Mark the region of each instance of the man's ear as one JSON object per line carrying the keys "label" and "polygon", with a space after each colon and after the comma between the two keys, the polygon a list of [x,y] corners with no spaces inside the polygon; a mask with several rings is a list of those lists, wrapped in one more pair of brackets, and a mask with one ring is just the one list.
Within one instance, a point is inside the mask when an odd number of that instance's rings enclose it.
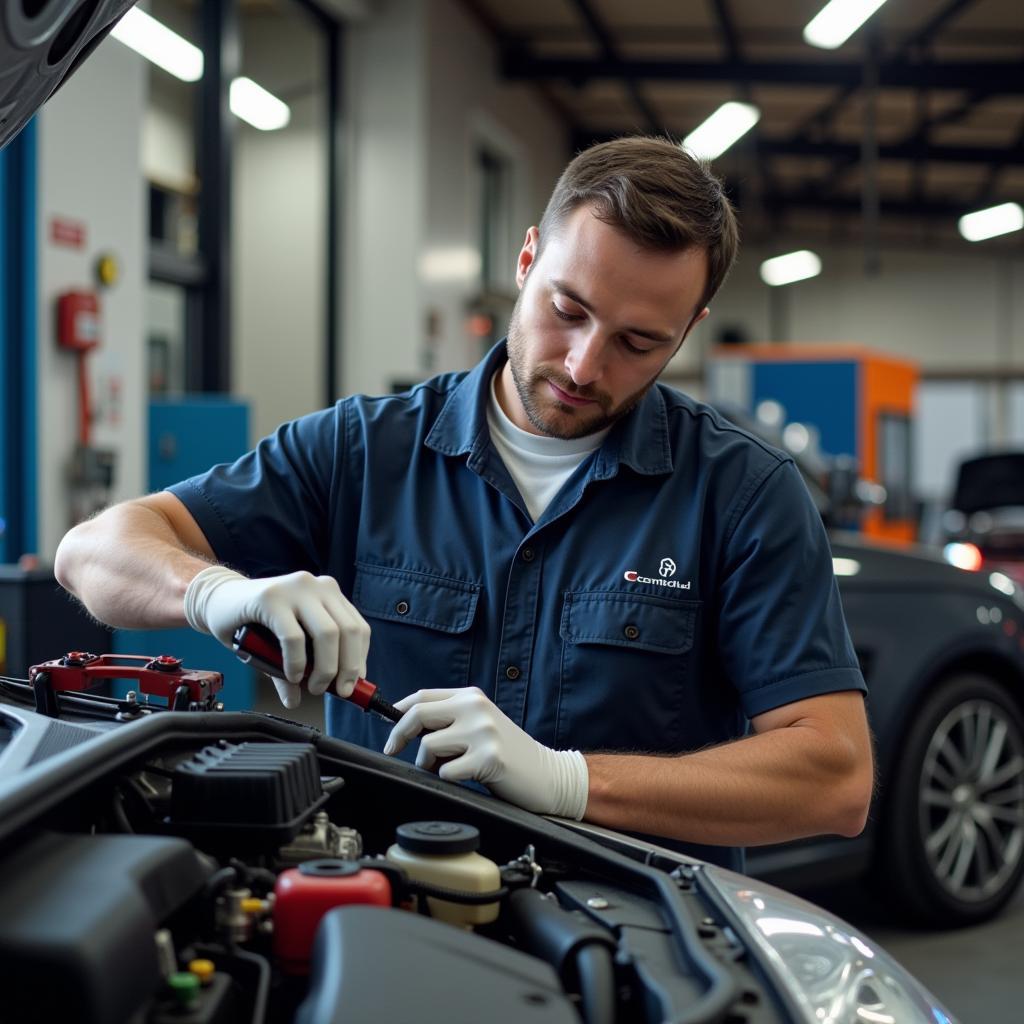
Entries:
{"label": "man's ear", "polygon": [[537,256],[539,240],[539,234],[537,226],[531,226],[528,230],[517,260],[516,277],[517,286],[521,290],[525,282],[528,271],[533,264]]}
{"label": "man's ear", "polygon": [[709,307],[704,307],[699,314],[694,317],[687,328],[684,339],[689,336],[693,329],[695,327],[709,315]]}

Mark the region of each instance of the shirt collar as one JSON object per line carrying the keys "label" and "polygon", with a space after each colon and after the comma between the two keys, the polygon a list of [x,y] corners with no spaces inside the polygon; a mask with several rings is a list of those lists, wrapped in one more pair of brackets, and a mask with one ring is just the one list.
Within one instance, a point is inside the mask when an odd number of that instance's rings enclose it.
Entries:
{"label": "shirt collar", "polygon": [[[610,432],[599,452],[595,473],[599,479],[615,475],[621,463],[641,474],[654,475],[671,473],[673,467],[665,401],[659,385],[655,384],[632,411]],[[470,453],[479,454],[489,441],[486,413],[489,399],[491,378],[507,359],[506,343],[503,339],[460,381],[447,400],[425,441],[426,445],[442,454],[456,456]]]}

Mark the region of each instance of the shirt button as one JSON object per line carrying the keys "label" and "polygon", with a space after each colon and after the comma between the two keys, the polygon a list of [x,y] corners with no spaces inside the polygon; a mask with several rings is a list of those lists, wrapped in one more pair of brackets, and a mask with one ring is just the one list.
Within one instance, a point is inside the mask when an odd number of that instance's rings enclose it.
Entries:
{"label": "shirt button", "polygon": [[625,626],[623,631],[626,638],[630,640],[636,640],[640,634],[639,628],[632,624],[630,624]]}
{"label": "shirt button", "polygon": [[517,680],[521,674],[521,670],[515,665],[507,666],[506,673],[506,677],[510,680]]}
{"label": "shirt button", "polygon": [[522,550],[522,557],[523,561],[529,563],[533,561],[535,557],[535,553],[534,549],[527,547]]}
{"label": "shirt button", "polygon": [[408,613],[410,609],[409,603],[405,600],[400,600],[395,607],[395,611],[400,615],[404,615]]}

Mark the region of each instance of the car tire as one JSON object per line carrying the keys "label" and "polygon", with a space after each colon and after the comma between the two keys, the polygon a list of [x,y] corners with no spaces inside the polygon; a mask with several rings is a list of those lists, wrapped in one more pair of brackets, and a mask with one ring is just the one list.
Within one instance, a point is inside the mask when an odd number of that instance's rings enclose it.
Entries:
{"label": "car tire", "polygon": [[1024,872],[1024,715],[1004,687],[981,675],[960,674],[947,678],[929,694],[914,719],[895,763],[888,794],[882,793],[884,814],[875,870],[887,892],[917,924],[946,927],[973,925],[992,916],[1012,897]]}

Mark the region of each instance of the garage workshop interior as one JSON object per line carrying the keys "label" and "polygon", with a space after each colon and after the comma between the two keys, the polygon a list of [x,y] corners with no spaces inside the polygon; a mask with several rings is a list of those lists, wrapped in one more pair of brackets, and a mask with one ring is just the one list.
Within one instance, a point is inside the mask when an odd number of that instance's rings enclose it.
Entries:
{"label": "garage workshop interior", "polygon": [[0,0],[0,980],[0,1021],[12,1024],[476,1024],[994,1024],[1024,1017],[1024,179],[1024,5],[1014,0],[85,0]]}

